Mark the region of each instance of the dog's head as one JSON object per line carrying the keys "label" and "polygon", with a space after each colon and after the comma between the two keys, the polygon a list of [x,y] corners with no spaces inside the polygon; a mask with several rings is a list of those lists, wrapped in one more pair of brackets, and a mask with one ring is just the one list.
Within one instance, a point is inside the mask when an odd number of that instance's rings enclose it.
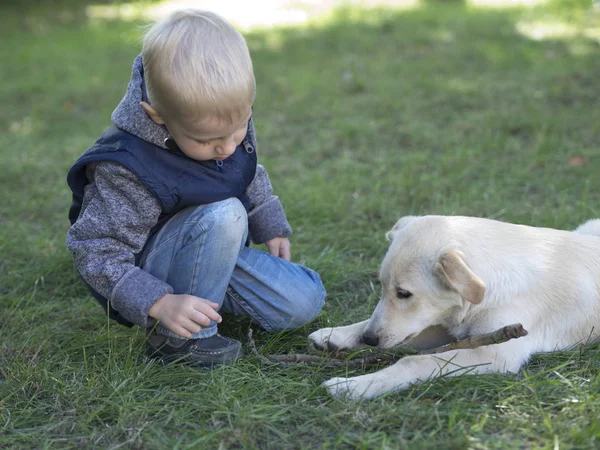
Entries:
{"label": "dog's head", "polygon": [[466,302],[477,304],[482,303],[485,292],[485,284],[468,266],[449,225],[449,218],[438,216],[410,217],[401,218],[385,236],[392,241],[380,269],[380,280],[382,287],[382,297],[371,317],[363,335],[363,340],[366,344],[387,348],[406,342],[430,326],[444,324],[446,318],[464,306]]}

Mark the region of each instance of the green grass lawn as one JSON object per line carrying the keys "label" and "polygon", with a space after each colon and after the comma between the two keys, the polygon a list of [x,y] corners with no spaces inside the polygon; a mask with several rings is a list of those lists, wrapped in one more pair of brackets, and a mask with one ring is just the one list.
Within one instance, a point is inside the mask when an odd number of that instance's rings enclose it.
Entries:
{"label": "green grass lawn", "polygon": [[[88,20],[72,0],[71,7],[0,5],[0,448],[219,448],[276,449],[299,448],[412,448],[433,449],[600,448],[600,347],[537,356],[517,374],[451,377],[362,403],[331,399],[318,385],[329,377],[361,373],[365,370],[304,367],[270,368],[250,356],[233,367],[207,371],[154,365],[143,357],[144,332],[109,323],[77,277],[64,241],[70,197],[65,178],[71,164],[109,124],[111,112],[125,91],[132,60],[139,51],[140,23]],[[263,353],[305,351],[307,334],[322,326],[340,325],[366,318],[378,300],[376,269],[388,246],[383,235],[401,215],[413,214],[461,214],[567,229],[600,214],[600,12],[587,1],[564,1],[529,9],[477,9],[458,2],[425,2],[410,10],[348,8],[306,26],[256,30],[246,33],[254,60],[258,89],[254,113],[260,153],[294,228],[292,258],[319,271],[329,292],[323,314],[308,327],[274,336],[259,332],[256,340]],[[248,321],[234,319],[224,326],[225,333],[247,342]]]}

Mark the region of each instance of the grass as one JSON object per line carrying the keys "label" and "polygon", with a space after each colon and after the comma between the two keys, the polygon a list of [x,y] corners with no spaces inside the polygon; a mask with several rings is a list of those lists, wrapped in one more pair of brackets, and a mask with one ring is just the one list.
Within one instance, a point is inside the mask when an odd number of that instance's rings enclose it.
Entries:
{"label": "grass", "polygon": [[[64,176],[74,160],[109,124],[110,113],[124,92],[133,58],[139,50],[138,23],[87,20],[78,2],[53,2],[50,6],[8,5],[0,6],[0,79],[0,383],[0,448],[166,448],[277,449],[300,448],[401,448],[434,449],[596,448],[600,447],[600,350],[597,345],[582,350],[537,356],[516,375],[450,377],[364,403],[329,398],[319,384],[331,376],[363,373],[360,369],[267,368],[251,357],[230,368],[207,371],[153,365],[143,357],[144,332],[109,323],[77,278],[64,242],[70,199]],[[463,214],[566,229],[600,213],[600,109],[597,102],[600,89],[599,13],[586,2],[553,2],[533,8],[477,9],[458,2],[425,2],[411,10],[343,8],[306,26],[254,30],[246,34],[254,59],[258,88],[255,115],[261,155],[294,228],[293,258],[319,271],[329,292],[324,314],[307,327],[279,335],[258,334],[257,341],[263,352],[289,352],[304,348],[308,333],[322,326],[346,324],[367,317],[379,298],[375,272],[387,246],[383,235],[400,216],[411,214]],[[246,342],[247,321],[235,319],[226,326],[225,332]],[[556,34],[531,35],[530,30],[556,30]]]}

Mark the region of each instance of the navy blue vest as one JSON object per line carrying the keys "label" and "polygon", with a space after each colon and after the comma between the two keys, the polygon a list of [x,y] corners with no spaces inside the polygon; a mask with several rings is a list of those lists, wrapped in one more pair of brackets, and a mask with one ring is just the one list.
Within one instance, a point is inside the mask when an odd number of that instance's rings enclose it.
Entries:
{"label": "navy blue vest", "polygon": [[[257,158],[254,150],[256,143],[252,132],[248,133],[233,155],[223,161],[196,161],[183,154],[172,141],[168,150],[152,144],[115,127],[111,127],[77,160],[68,173],[67,182],[72,191],[72,202],[69,212],[69,219],[72,225],[77,221],[81,210],[85,186],[89,183],[85,174],[86,166],[92,162],[109,161],[119,163],[136,175],[139,180],[148,188],[160,203],[162,210],[158,223],[152,231],[151,236],[171,217],[184,208],[217,202],[233,197],[239,198],[248,210],[249,204],[245,191],[253,180],[256,172]],[[132,324],[111,308],[107,300],[87,285],[92,294],[100,303],[111,318],[124,325],[132,326]],[[135,258],[138,265],[140,255]]]}

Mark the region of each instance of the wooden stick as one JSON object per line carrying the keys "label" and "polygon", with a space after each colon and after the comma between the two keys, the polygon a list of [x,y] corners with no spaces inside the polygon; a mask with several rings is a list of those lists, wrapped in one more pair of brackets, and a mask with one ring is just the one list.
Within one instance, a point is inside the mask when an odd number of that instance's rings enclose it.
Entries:
{"label": "wooden stick", "polygon": [[[253,337],[253,330],[249,328],[248,339],[251,352],[265,364],[282,366],[286,367],[300,365],[328,367],[326,366],[342,366],[347,367],[362,366],[370,364],[382,364],[391,365],[403,357],[396,355],[388,356],[380,354],[354,359],[343,359],[304,354],[270,355],[265,356],[260,354],[257,349]],[[441,353],[453,350],[477,348],[483,346],[503,343],[509,340],[522,337],[529,333],[518,323],[503,327],[493,332],[477,335],[442,346],[417,352],[403,347],[404,356],[408,354],[424,355]]]}
{"label": "wooden stick", "polygon": [[465,349],[473,349],[482,346],[504,343],[509,340],[526,336],[528,333],[520,323],[515,324],[509,325],[492,332],[480,335],[476,335],[465,339],[456,341],[446,345],[432,349],[419,351],[418,354],[423,355],[440,353],[452,350]]}
{"label": "wooden stick", "polygon": [[271,365],[277,365],[286,367],[299,365],[300,364],[310,366],[343,366],[348,367],[380,363],[385,364],[389,364],[391,360],[382,358],[382,355],[370,355],[366,357],[347,360],[342,359],[305,354],[269,355],[265,356],[260,354],[257,349],[253,337],[253,330],[249,328],[248,338],[250,349],[253,355],[257,357],[264,363]]}

